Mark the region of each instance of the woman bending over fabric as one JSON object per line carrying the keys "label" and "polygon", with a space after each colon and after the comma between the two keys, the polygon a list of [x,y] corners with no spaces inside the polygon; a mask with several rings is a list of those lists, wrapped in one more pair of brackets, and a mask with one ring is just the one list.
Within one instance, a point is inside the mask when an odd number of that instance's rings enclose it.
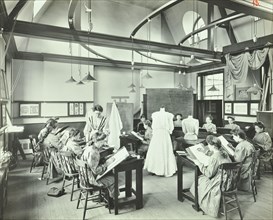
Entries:
{"label": "woman bending over fabric", "polygon": [[73,153],[74,155],[79,156],[81,155],[83,151],[81,146],[79,145],[80,137],[80,131],[78,129],[72,128],[69,132],[69,139],[68,139],[66,144],[63,149],[65,151],[69,151]]}
{"label": "woman bending over fabric", "polygon": [[251,143],[246,140],[246,135],[244,131],[242,130],[238,130],[233,133],[233,138],[238,144],[235,149],[234,156],[234,160],[237,162],[242,162],[241,176],[239,184],[238,189],[242,190],[247,191],[251,190],[251,171],[252,157],[252,153],[256,151],[254,147]]}
{"label": "woman bending over fabric", "polygon": [[146,157],[146,153],[147,153],[150,142],[152,137],[152,133],[151,122],[148,120],[147,119],[144,123],[145,133],[143,137],[144,141],[143,139],[142,144],[140,147],[138,151],[139,155],[144,156],[142,157]]}
{"label": "woman bending over fabric", "polygon": [[[208,166],[205,166],[197,160],[194,160],[194,162],[199,168],[203,175],[199,176],[198,181],[198,201],[201,209],[210,216],[217,217],[219,212],[221,197],[220,185],[221,177],[221,172],[219,168],[220,164],[231,162],[231,161],[226,152],[222,151],[221,146],[221,141],[217,137],[213,137],[211,144],[213,147],[212,149],[213,153],[210,158]],[[193,195],[194,193],[194,183],[190,190]]]}
{"label": "woman bending over fabric", "polygon": [[113,162],[111,159],[106,160],[106,162],[102,164],[99,164],[100,158],[100,149],[105,143],[107,136],[105,133],[101,132],[97,132],[91,137],[92,143],[91,145],[87,146],[86,147],[81,157],[82,160],[87,162],[86,163],[90,170],[89,171],[89,177],[90,177],[89,181],[91,184],[98,185],[102,185],[106,187],[107,187],[108,191],[109,191],[110,199],[109,203],[111,208],[113,207],[114,187],[114,177],[112,173],[109,173],[104,176],[100,179],[98,181],[96,180],[97,176],[103,174],[104,172],[107,168],[107,166]]}
{"label": "woman bending over fabric", "polygon": [[269,161],[271,158],[272,160],[272,150],[273,152],[272,145],[272,141],[270,135],[266,132],[265,131],[265,127],[263,123],[261,122],[258,122],[254,123],[256,133],[253,139],[254,143],[259,146],[260,150],[261,148],[260,159],[262,159],[265,161]]}

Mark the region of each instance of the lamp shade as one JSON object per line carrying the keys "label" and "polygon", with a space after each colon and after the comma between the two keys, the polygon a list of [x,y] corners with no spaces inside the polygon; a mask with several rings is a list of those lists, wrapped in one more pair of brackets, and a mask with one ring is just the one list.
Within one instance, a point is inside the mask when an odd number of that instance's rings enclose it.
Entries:
{"label": "lamp shade", "polygon": [[256,85],[258,84],[254,84],[253,86],[248,89],[247,88],[247,93],[250,93],[257,94],[263,90]]}
{"label": "lamp shade", "polygon": [[81,81],[80,81],[76,84],[79,85],[83,85],[85,84]]}
{"label": "lamp shade", "polygon": [[153,78],[149,73],[148,71],[143,77],[144,78],[149,79]]}
{"label": "lamp shade", "polygon": [[127,87],[130,88],[135,88],[136,87],[133,82],[132,84]]}
{"label": "lamp shade", "polygon": [[193,56],[195,55],[191,55],[191,58],[187,64],[187,65],[192,66],[200,65],[200,62]]}
{"label": "lamp shade", "polygon": [[214,85],[209,89],[207,90],[210,91],[219,91],[219,89],[214,86],[216,85]]}
{"label": "lamp shade", "polygon": [[90,73],[89,71],[88,74],[81,80],[84,81],[89,81],[87,82],[92,81],[96,82],[96,80]]}
{"label": "lamp shade", "polygon": [[133,86],[132,89],[131,88],[130,93],[135,93],[136,91]]}
{"label": "lamp shade", "polygon": [[77,81],[73,78],[73,77],[72,75],[69,80],[66,81],[66,83],[73,83]]}

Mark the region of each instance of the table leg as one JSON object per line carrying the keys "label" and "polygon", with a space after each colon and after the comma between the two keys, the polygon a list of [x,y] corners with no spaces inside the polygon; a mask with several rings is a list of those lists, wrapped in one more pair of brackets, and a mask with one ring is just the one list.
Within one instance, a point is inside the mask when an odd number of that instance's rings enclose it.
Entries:
{"label": "table leg", "polygon": [[130,170],[128,171],[126,171],[125,174],[125,193],[126,197],[131,197],[132,195],[132,171]]}
{"label": "table leg", "polygon": [[177,187],[178,191],[177,189],[178,195],[177,193],[178,200],[182,202],[184,201],[183,194],[183,164],[180,160],[180,158],[178,158],[178,167],[177,182]]}
{"label": "table leg", "polygon": [[115,215],[119,214],[118,213],[118,193],[119,189],[118,182],[118,172],[115,172],[114,175],[114,183],[115,187],[114,196],[114,203]]}
{"label": "table leg", "polygon": [[198,168],[196,165],[195,170],[195,193],[194,198],[195,196],[194,200],[194,204],[193,208],[197,211],[201,210],[199,209],[198,196]]}
{"label": "table leg", "polygon": [[143,174],[142,165],[140,166],[138,166],[136,170],[136,201],[137,199],[136,205],[136,209],[140,209],[143,208]]}

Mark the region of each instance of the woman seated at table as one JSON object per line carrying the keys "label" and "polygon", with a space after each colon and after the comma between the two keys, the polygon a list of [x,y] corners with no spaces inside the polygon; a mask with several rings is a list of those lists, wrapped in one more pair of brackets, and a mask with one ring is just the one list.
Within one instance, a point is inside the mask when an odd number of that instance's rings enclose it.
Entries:
{"label": "woman seated at table", "polygon": [[[220,164],[231,162],[231,161],[227,153],[223,151],[221,145],[221,141],[217,137],[213,137],[211,141],[212,149],[213,153],[210,158],[208,166],[205,167],[204,164],[200,163],[198,160],[194,160],[194,162],[199,168],[203,175],[199,176],[198,181],[198,201],[201,209],[206,213],[214,217],[217,217],[219,212],[221,197],[220,186],[221,172],[219,169]],[[193,195],[194,193],[194,183],[190,190]]]}
{"label": "woman seated at table", "polygon": [[178,127],[182,128],[182,118],[183,118],[182,114],[178,113],[174,116],[174,127],[177,127],[180,128]]}
{"label": "woman seated at table", "polygon": [[235,123],[235,118],[231,116],[229,116],[227,117],[228,123],[228,124],[223,127],[233,130],[238,129],[240,129],[240,126]]}
{"label": "woman seated at table", "polygon": [[140,147],[138,151],[139,155],[143,156],[141,157],[146,157],[146,153],[147,153],[150,142],[152,137],[152,133],[151,122],[148,120],[147,119],[144,123],[145,133],[143,137],[144,141],[143,139],[142,144]]}
{"label": "woman seated at table", "polygon": [[62,134],[60,133],[56,134],[57,125],[57,121],[53,117],[46,122],[50,125],[45,127],[47,127],[47,129],[43,129],[40,133],[38,137],[40,140],[44,140],[41,143],[41,148],[43,149],[48,148],[51,156],[51,159],[49,164],[48,171],[49,178],[54,178],[62,174],[61,166],[58,161],[59,161],[56,152],[60,150],[63,146],[62,142],[60,140]]}
{"label": "woman seated at table", "polygon": [[251,190],[251,170],[252,158],[252,154],[255,150],[254,146],[249,142],[246,139],[246,135],[244,131],[242,130],[236,130],[233,134],[233,138],[238,144],[235,149],[234,156],[234,160],[237,162],[242,162],[241,177],[239,184],[238,189],[242,190],[247,191]]}
{"label": "woman seated at table", "polygon": [[261,150],[260,154],[260,158],[264,160],[265,161],[269,161],[272,157],[272,140],[270,136],[266,131],[265,133],[265,127],[263,123],[261,122],[255,122],[254,125],[256,134],[255,135],[253,139],[254,142]]}
{"label": "woman seated at table", "polygon": [[66,144],[63,149],[65,151],[69,151],[76,155],[77,156],[81,155],[83,151],[81,146],[79,144],[81,138],[80,137],[80,131],[78,129],[72,128],[69,132],[69,137]]}
{"label": "woman seated at table", "polygon": [[144,114],[140,116],[140,121],[137,125],[137,129],[136,130],[139,134],[144,135],[145,131],[144,124],[145,121],[147,120],[145,115]]}
{"label": "woman seated at table", "polygon": [[213,116],[207,116],[206,118],[206,122],[203,126],[203,127],[201,128],[206,129],[207,132],[210,133],[217,133],[216,129],[216,125],[212,123],[213,118],[211,117]]}
{"label": "woman seated at table", "polygon": [[108,189],[110,197],[109,204],[110,202],[110,207],[113,208],[114,188],[114,177],[112,173],[113,172],[110,172],[97,181],[96,180],[97,176],[103,174],[106,170],[108,165],[112,163],[114,159],[107,159],[105,163],[101,164],[99,164],[100,158],[100,149],[105,143],[107,136],[105,133],[99,131],[92,135],[91,140],[92,141],[90,145],[87,145],[81,157],[82,160],[87,162],[87,164],[90,170],[89,175],[90,179],[89,180],[90,183],[96,185],[104,185]]}

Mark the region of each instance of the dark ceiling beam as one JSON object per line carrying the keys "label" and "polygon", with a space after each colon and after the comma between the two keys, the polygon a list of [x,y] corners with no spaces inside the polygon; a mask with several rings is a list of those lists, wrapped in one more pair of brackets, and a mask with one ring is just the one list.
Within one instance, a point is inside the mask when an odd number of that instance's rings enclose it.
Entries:
{"label": "dark ceiling beam", "polygon": [[[83,31],[77,31],[78,38],[77,42],[81,42],[88,43],[91,45],[112,48],[128,50],[132,50],[132,46],[134,50],[147,52],[151,51],[152,53],[169,55],[180,56],[178,57],[195,55],[198,59],[220,59],[222,53],[218,52],[210,51],[202,49],[162,43],[156,42],[137,39],[133,39],[133,44],[132,39],[124,37],[115,36],[98,33]],[[22,21],[17,21],[14,30],[14,34],[18,36],[29,37],[43,39],[54,40],[66,42],[72,41],[76,40],[73,37],[75,31],[66,28],[34,23]]]}
{"label": "dark ceiling beam", "polygon": [[[23,52],[17,52],[17,53],[14,58],[15,59],[22,60],[41,61],[56,62],[61,63],[89,65],[99,66],[124,68],[131,69],[131,62],[126,61],[114,60],[109,60],[97,58],[93,58],[74,56],[67,55],[53,54],[45,53]],[[157,64],[152,64],[135,62],[134,65],[135,69],[145,69],[163,71],[177,71],[179,70],[178,66],[165,65]]]}
{"label": "dark ceiling beam", "polygon": [[[27,0],[22,0],[18,1],[18,2],[8,16],[4,0],[0,0],[0,26],[1,30],[3,28],[4,31],[8,29],[8,30],[12,30],[15,22],[16,22],[16,18],[18,14],[27,2]],[[3,37],[6,43],[7,51],[5,55],[7,59],[12,59],[15,54],[16,54],[18,50],[17,49],[16,43],[12,32],[8,33],[3,32]]]}
{"label": "dark ceiling beam", "polygon": [[210,3],[218,6],[221,7],[232,10],[237,12],[244,13],[248,15],[250,15],[261,18],[263,19],[272,21],[273,19],[273,12],[269,9],[267,10],[262,7],[253,6],[252,2],[246,2],[241,0],[237,1],[231,0],[199,0],[208,3]]}
{"label": "dark ceiling beam", "polygon": [[133,36],[134,37],[140,28],[148,22],[150,22],[150,20],[160,14],[164,11],[183,1],[184,0],[172,0],[168,2],[159,8],[157,9],[147,16],[138,24],[137,25],[132,32],[130,36]]}
{"label": "dark ceiling beam", "polygon": [[[208,50],[214,50],[214,36],[213,32],[211,28],[209,28],[207,29],[208,33],[208,37],[207,46]],[[208,6],[207,10],[208,12],[207,20],[207,24],[211,24],[212,21],[214,21],[214,5],[213,5],[209,3]],[[179,41],[182,42],[182,41],[183,40]]]}
{"label": "dark ceiling beam", "polygon": [[[226,26],[225,27],[227,33],[229,37],[231,44],[233,44],[237,43],[237,40],[235,36],[234,31],[232,27],[230,22],[227,22],[228,25]],[[223,8],[219,6],[218,7],[222,18],[223,17],[227,17],[228,15],[225,8]]]}
{"label": "dark ceiling beam", "polygon": [[188,68],[186,71],[185,69],[186,73],[205,73],[209,71],[211,72],[212,71],[219,71],[219,69],[223,69],[225,67],[225,63],[221,62],[209,62],[211,63],[202,64],[198,66]]}
{"label": "dark ceiling beam", "polygon": [[272,44],[268,46],[272,47],[273,45],[273,35],[266,35],[268,36],[261,37],[257,39],[257,42],[253,42],[253,40],[250,40],[227,46],[223,47],[223,54],[229,54],[227,53],[234,54],[238,54],[243,52],[250,51],[257,49],[261,49],[264,48],[267,43],[271,43]]}
{"label": "dark ceiling beam", "polygon": [[6,21],[7,23],[8,17],[8,16],[4,0],[0,0],[0,29],[4,28]]}

